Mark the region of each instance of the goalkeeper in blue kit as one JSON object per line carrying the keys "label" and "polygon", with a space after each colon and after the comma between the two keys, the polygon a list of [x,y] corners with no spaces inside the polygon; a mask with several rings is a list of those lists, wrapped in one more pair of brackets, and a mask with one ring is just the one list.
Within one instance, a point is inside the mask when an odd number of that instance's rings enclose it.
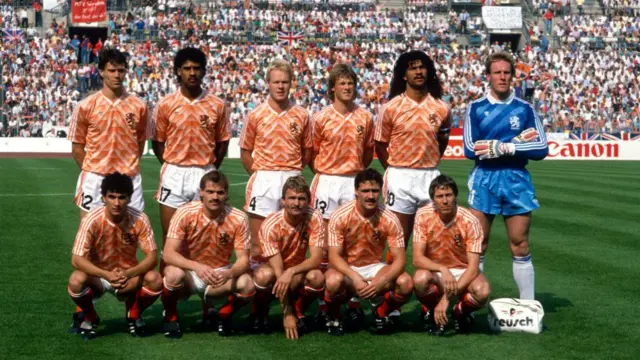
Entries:
{"label": "goalkeeper in blue kit", "polygon": [[[534,299],[534,273],[529,246],[529,233],[532,211],[539,207],[529,172],[525,168],[529,160],[542,160],[548,155],[548,147],[542,124],[531,105],[525,101],[515,97],[515,92],[510,88],[515,71],[515,62],[509,54],[501,52],[490,55],[486,61],[485,68],[490,87],[489,94],[469,104],[465,118],[463,135],[465,156],[475,161],[475,165],[469,176],[468,182],[469,192],[468,204],[482,225],[484,234],[483,255],[487,248],[491,226],[496,215],[503,215],[513,260],[513,276],[518,287],[521,299]],[[484,255],[479,266],[482,271],[484,263]]]}

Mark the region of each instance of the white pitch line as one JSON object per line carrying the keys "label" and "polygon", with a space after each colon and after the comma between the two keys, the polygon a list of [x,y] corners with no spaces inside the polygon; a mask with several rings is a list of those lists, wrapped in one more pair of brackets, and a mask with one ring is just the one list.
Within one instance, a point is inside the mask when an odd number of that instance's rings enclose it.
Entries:
{"label": "white pitch line", "polygon": [[[76,194],[74,193],[50,193],[38,194],[32,193],[28,193],[26,194],[0,194],[0,197],[44,197],[67,196],[73,196]],[[238,186],[247,184],[247,182],[242,182],[240,183],[234,183],[228,185],[230,186]],[[150,193],[152,192],[154,193],[158,190],[143,190],[144,193]]]}

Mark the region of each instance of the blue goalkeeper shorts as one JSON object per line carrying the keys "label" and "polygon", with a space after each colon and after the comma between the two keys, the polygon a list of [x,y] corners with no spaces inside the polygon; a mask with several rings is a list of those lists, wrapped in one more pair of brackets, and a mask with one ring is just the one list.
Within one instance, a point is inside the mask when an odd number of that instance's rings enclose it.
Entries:
{"label": "blue goalkeeper shorts", "polygon": [[523,214],[539,208],[539,203],[535,196],[535,192],[529,172],[525,169],[518,169],[484,168],[476,165],[469,175],[468,184],[469,191],[468,202],[469,207],[487,214],[509,216]]}

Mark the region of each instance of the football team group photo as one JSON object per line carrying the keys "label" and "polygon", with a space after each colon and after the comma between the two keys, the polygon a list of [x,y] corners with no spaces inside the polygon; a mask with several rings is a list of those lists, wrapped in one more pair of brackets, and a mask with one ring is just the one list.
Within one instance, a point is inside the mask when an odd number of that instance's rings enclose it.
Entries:
{"label": "football team group photo", "polygon": [[[482,272],[494,217],[504,219],[513,263],[513,276],[521,303],[535,302],[535,274],[528,242],[532,212],[539,207],[526,165],[529,160],[543,160],[549,151],[544,130],[531,105],[515,96],[511,86],[516,66],[512,55],[500,51],[487,56],[485,70],[491,91],[470,105],[465,118],[464,155],[476,163],[467,179],[454,179],[439,171],[439,164],[448,143],[451,124],[450,106],[442,100],[443,90],[432,58],[419,49],[405,52],[396,59],[387,101],[374,123],[374,115],[356,104],[358,76],[348,64],[333,65],[327,79],[331,104],[312,116],[288,97],[295,79],[291,64],[283,59],[273,60],[265,71],[269,97],[249,113],[239,140],[241,163],[249,176],[242,209],[231,206],[224,162],[231,136],[228,104],[202,87],[208,60],[201,50],[189,47],[178,50],[172,67],[180,88],[160,100],[153,111],[122,87],[128,64],[124,53],[109,47],[101,52],[98,65],[105,86],[79,103],[72,115],[69,133],[73,157],[81,170],[75,193],[81,219],[72,252],[68,294],[76,306],[69,331],[89,340],[99,335],[100,320],[94,301],[109,292],[125,305],[128,331],[137,338],[161,331],[170,339],[182,338],[179,303],[197,295],[202,304],[201,325],[222,336],[232,336],[239,321],[249,333],[267,333],[279,328],[289,340],[320,329],[333,337],[368,327],[377,335],[401,331],[399,318],[404,304],[414,295],[421,307],[415,316],[423,332],[438,336],[450,329],[456,333],[472,332],[475,312],[486,306],[491,294],[490,280]],[[155,199],[159,207],[159,219],[146,217],[139,163],[146,140],[150,138],[156,158],[162,165]],[[143,319],[143,312],[159,299],[162,305],[163,329],[150,329]],[[269,316],[271,302],[279,303],[283,319],[274,327]],[[469,185],[469,208],[458,205],[459,186]],[[161,222],[161,243],[157,246],[151,222]],[[241,320],[234,315],[246,305],[250,316]],[[371,306],[372,319],[366,320],[362,305]],[[306,166],[314,175],[310,182],[301,173]],[[384,173],[370,166],[378,160]],[[411,274],[406,271],[409,263],[416,269]]]}

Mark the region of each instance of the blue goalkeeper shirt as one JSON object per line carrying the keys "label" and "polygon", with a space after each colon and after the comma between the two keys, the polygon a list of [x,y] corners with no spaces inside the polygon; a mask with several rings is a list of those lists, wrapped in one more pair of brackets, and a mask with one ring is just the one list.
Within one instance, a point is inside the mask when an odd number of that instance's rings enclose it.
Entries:
{"label": "blue goalkeeper shirt", "polygon": [[[529,159],[536,160],[543,160],[548,155],[548,145],[542,124],[532,106],[527,102],[516,97],[514,91],[505,101],[495,99],[489,94],[471,103],[468,108],[463,126],[464,152],[466,157],[475,161],[476,167],[513,169],[524,168],[527,164]],[[479,140],[498,140],[504,143],[512,142],[513,138],[528,128],[535,128],[540,135],[531,142],[514,144],[516,151],[514,155],[507,155],[494,159],[479,160],[473,151],[474,143]]]}

